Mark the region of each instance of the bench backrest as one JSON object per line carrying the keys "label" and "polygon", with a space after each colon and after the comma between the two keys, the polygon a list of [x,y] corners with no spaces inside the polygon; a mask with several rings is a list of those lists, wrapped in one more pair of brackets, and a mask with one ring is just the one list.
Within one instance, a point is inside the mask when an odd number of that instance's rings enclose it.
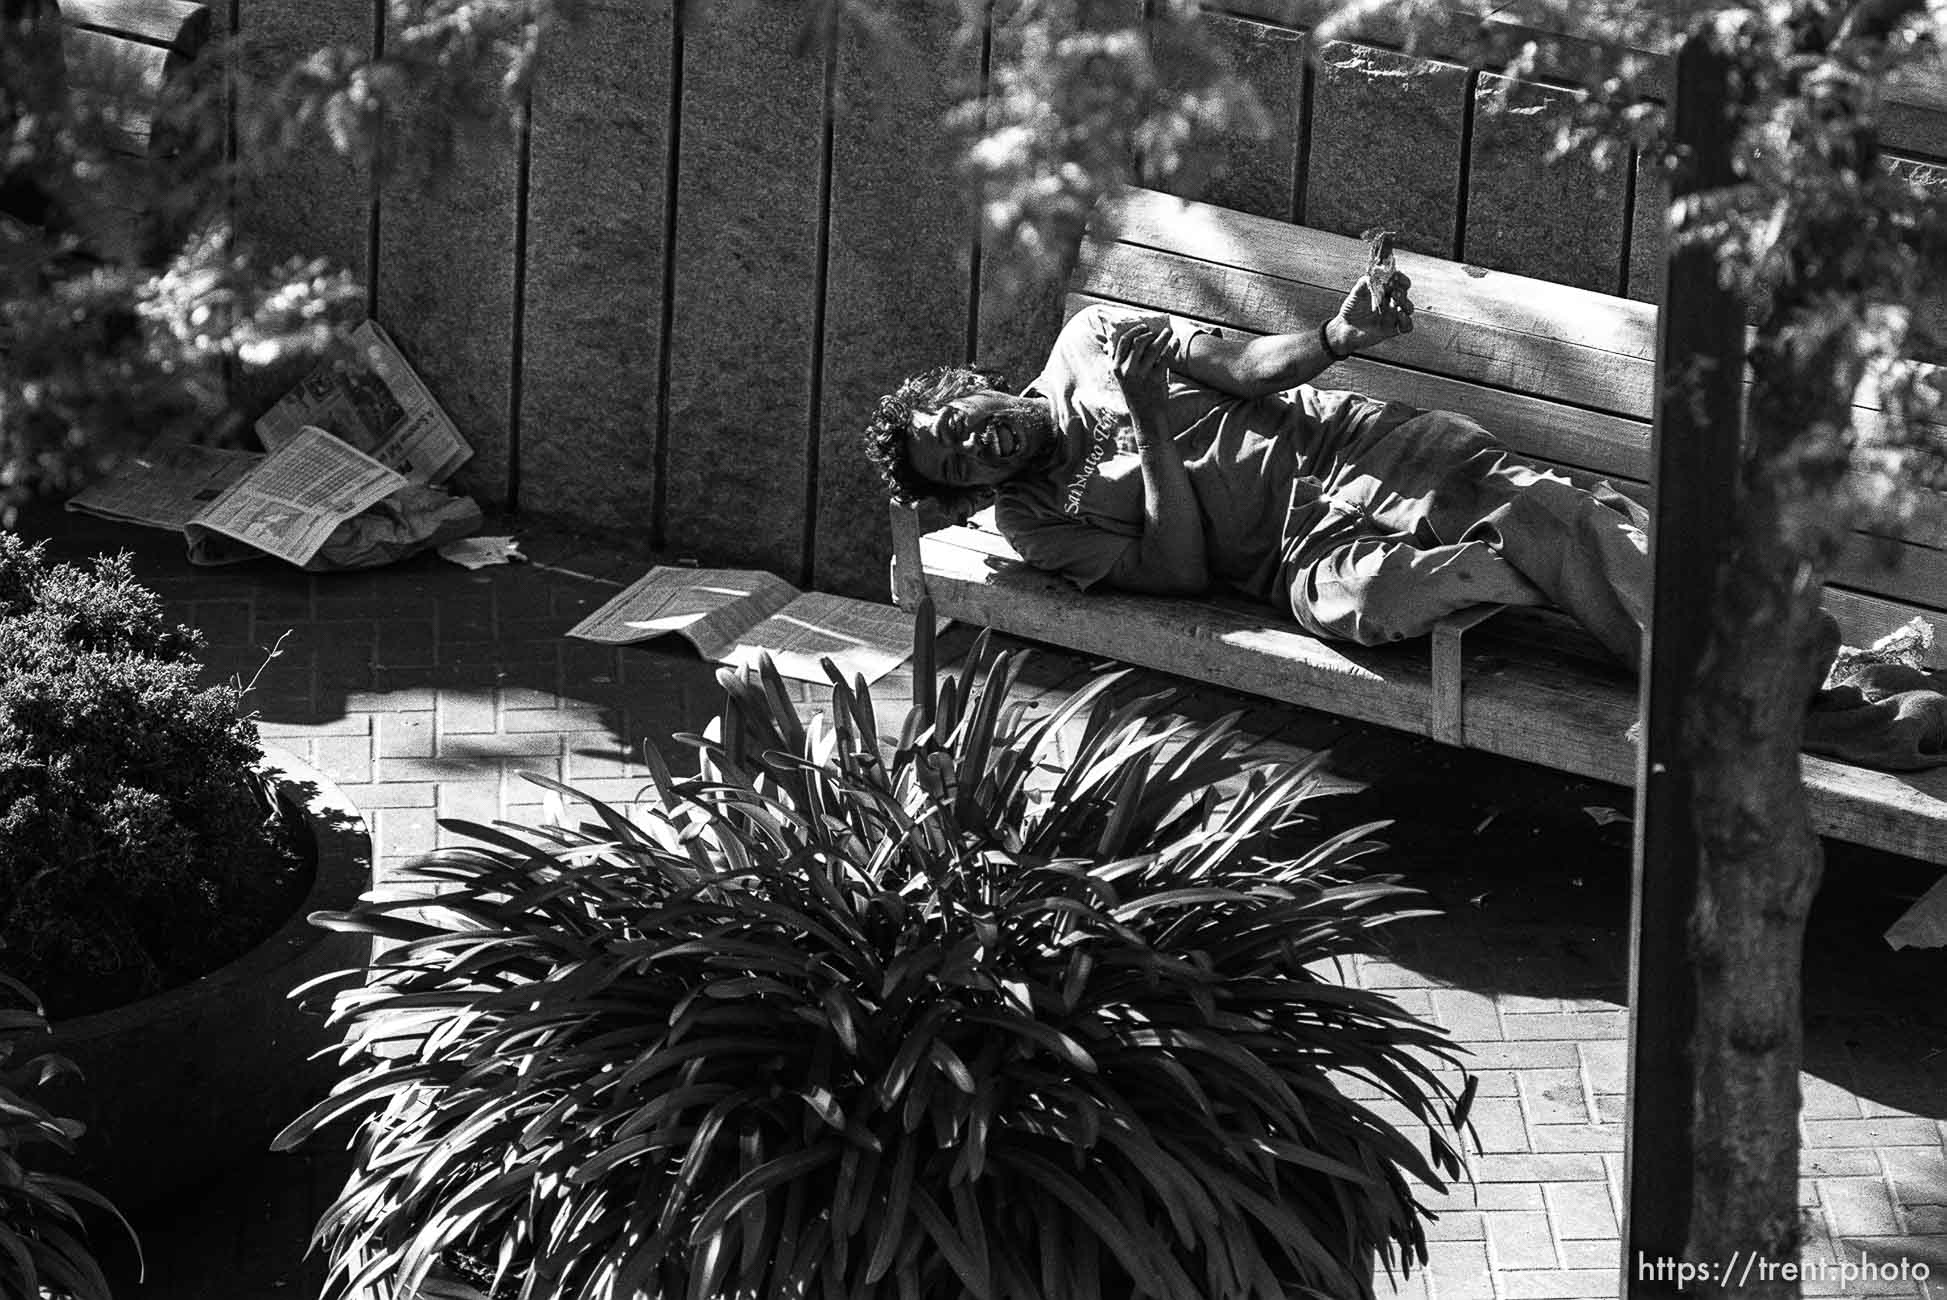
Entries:
{"label": "bench backrest", "polygon": [[[1602,476],[1637,499],[1648,499],[1657,312],[1651,304],[1400,251],[1397,265],[1412,278],[1416,329],[1371,354],[1338,364],[1318,382],[1428,409],[1448,409],[1470,415],[1524,455],[1560,468],[1583,482]],[[1246,333],[1270,333],[1310,327],[1337,310],[1345,292],[1367,266],[1367,247],[1362,241],[1144,190],[1131,190],[1097,214],[1070,288],[1068,313],[1099,300],[1163,311]],[[1906,536],[1856,537],[1829,589],[1828,602],[1852,644],[1866,644],[1921,615],[1935,625],[1935,663],[1947,663],[1947,537],[1915,530]]]}

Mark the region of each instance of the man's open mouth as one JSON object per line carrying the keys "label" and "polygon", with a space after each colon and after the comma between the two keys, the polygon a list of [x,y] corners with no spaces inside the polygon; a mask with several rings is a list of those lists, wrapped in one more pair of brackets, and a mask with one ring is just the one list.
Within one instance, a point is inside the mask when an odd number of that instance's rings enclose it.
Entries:
{"label": "man's open mouth", "polygon": [[1014,456],[1021,443],[1020,435],[1009,424],[997,420],[989,425],[979,436],[984,451],[992,458],[1007,459]]}

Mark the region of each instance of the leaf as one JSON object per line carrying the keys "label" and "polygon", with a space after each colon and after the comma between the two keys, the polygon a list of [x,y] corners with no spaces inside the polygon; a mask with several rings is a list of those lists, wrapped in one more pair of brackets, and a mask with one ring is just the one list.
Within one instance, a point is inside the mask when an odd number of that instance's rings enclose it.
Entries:
{"label": "leaf", "polygon": [[831,1090],[821,1085],[798,1093],[800,1097],[817,1117],[830,1128],[842,1133],[847,1127],[845,1113],[837,1103]]}
{"label": "leaf", "polygon": [[583,803],[593,810],[617,840],[630,846],[653,851],[657,846],[643,835],[642,830],[608,804],[575,789],[570,785],[538,773],[523,772],[522,776],[532,783]]}
{"label": "leaf", "polygon": [[731,1253],[726,1247],[724,1227],[720,1225],[698,1246],[693,1239],[692,1244],[697,1252],[689,1262],[691,1284],[689,1300],[709,1300],[715,1296],[724,1271],[728,1265]]}
{"label": "leaf", "polygon": [[889,1110],[899,1101],[915,1068],[932,1041],[936,1031],[953,1009],[948,1003],[936,1003],[927,1009],[906,1033],[898,1051],[888,1066],[877,1087],[877,1096],[881,1105]]}
{"label": "leaf", "polygon": [[1153,1275],[1153,1253],[1131,1234],[1129,1225],[1125,1224],[1085,1187],[1049,1162],[1016,1146],[994,1151],[994,1161],[1018,1171],[1050,1193],[1058,1203],[1071,1211],[1091,1229],[1094,1237],[1109,1248],[1132,1278],[1143,1279]]}
{"label": "leaf", "polygon": [[[676,1219],[712,1156],[716,1154],[716,1138],[728,1116],[735,1107],[754,1101],[762,1094],[759,1090],[751,1089],[724,1099],[713,1105],[698,1123],[681,1165],[666,1194],[657,1225],[658,1234],[668,1234],[674,1230]],[[587,1182],[579,1168],[571,1178],[575,1182]]]}
{"label": "leaf", "polygon": [[776,1186],[802,1177],[831,1162],[837,1153],[832,1144],[827,1142],[810,1149],[779,1156],[742,1175],[714,1200],[699,1218],[689,1237],[689,1244],[695,1246],[719,1232],[730,1217],[740,1211],[753,1198],[764,1195]]}
{"label": "leaf", "polygon": [[971,1244],[961,1237],[923,1186],[915,1186],[911,1193],[911,1206],[916,1217],[967,1290],[977,1300],[993,1300],[992,1280],[984,1250],[976,1255]]}
{"label": "leaf", "polygon": [[877,1233],[864,1276],[867,1285],[876,1285],[892,1267],[903,1243],[908,1210],[914,1188],[914,1167],[919,1140],[909,1135],[887,1138],[899,1144],[886,1189],[886,1213],[879,1219]]}
{"label": "leaf", "polygon": [[1007,1030],[1044,1048],[1062,1059],[1075,1068],[1091,1074],[1097,1071],[1098,1065],[1080,1043],[1066,1033],[1026,1015],[1002,1012],[973,1012],[962,1017],[967,1023],[984,1024]]}
{"label": "leaf", "polygon": [[965,1063],[953,1049],[942,1040],[935,1038],[929,1046],[928,1055],[962,1093],[973,1095],[976,1090],[975,1082]]}
{"label": "leaf", "polygon": [[1150,911],[1165,907],[1217,904],[1251,904],[1249,896],[1233,889],[1213,887],[1194,887],[1153,893],[1113,908],[1110,914],[1114,919],[1125,923]]}
{"label": "leaf", "polygon": [[[973,810],[971,805],[975,788],[988,771],[988,757],[996,738],[995,728],[1007,694],[1013,655],[1003,652],[994,658],[973,698],[973,712],[968,715],[954,737],[959,754],[958,768],[960,775],[957,793],[957,811],[962,818],[969,817]],[[973,671],[970,666],[967,678],[972,679]]]}

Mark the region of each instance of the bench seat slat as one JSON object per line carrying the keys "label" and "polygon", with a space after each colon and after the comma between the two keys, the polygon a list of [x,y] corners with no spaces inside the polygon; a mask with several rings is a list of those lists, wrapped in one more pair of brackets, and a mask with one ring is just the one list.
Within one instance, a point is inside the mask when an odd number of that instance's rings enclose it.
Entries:
{"label": "bench seat slat", "polygon": [[1220,602],[1160,600],[1107,593],[1082,595],[1063,579],[956,543],[938,532],[921,539],[928,587],[942,616],[959,618],[1073,649],[1199,679],[1219,681],[1231,689],[1289,701],[1293,693],[1339,701],[1335,712],[1426,735],[1432,681],[1425,656],[1380,655],[1351,646],[1326,645],[1293,628],[1267,624],[1261,610]]}
{"label": "bench seat slat", "polygon": [[[1472,648],[1463,695],[1465,736],[1471,747],[1626,786],[1634,784],[1636,752],[1626,732],[1638,712],[1633,682],[1591,680],[1530,656],[1502,660],[1492,639],[1480,636]],[[1927,861],[1947,862],[1947,767],[1924,772],[1890,773],[1861,768],[1806,754],[1801,760],[1811,814],[1818,833]],[[1492,657],[1493,671],[1477,671],[1479,660]]]}

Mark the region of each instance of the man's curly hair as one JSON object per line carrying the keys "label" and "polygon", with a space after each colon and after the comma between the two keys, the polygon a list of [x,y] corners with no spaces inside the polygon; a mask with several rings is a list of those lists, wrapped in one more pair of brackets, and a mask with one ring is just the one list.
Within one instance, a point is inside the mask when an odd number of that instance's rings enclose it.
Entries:
{"label": "man's curly hair", "polygon": [[945,365],[934,368],[905,380],[890,394],[880,398],[865,431],[865,449],[894,502],[911,507],[923,501],[937,502],[960,516],[969,513],[986,493],[964,491],[933,482],[916,472],[907,455],[907,438],[914,413],[936,411],[959,398],[978,391],[1009,391],[998,372],[978,367]]}

